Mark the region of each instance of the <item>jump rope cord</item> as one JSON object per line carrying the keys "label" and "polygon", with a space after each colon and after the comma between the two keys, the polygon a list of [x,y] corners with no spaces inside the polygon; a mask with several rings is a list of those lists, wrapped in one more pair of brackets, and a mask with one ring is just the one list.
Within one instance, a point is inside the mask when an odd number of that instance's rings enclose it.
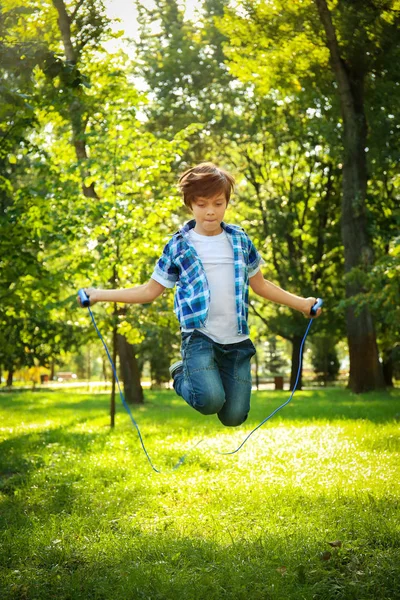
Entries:
{"label": "jump rope cord", "polygon": [[218,454],[225,455],[231,455],[237,453],[244,445],[247,441],[253,434],[256,431],[279,411],[288,404],[291,400],[296,390],[301,371],[302,359],[302,352],[305,341],[312,323],[312,318],[308,325],[301,344],[299,354],[299,363],[296,380],[291,394],[288,400],[281,405],[277,408],[267,417],[261,422],[249,433],[241,444],[234,451],[228,452],[218,452]]}
{"label": "jump rope cord", "polygon": [[[136,428],[141,445],[151,467],[157,473],[162,473],[154,465],[150,457],[146,448],[138,425],[133,416],[128,404],[127,404],[121,389],[119,381],[114,364],[106,344],[98,328],[89,305],[88,310],[92,320],[93,324],[98,335],[103,344],[112,368],[119,392],[122,403],[128,414],[134,427]],[[313,320],[311,318],[300,346],[299,357],[299,365],[295,384],[289,399],[276,409],[250,432],[239,446],[234,450],[230,452],[223,452],[215,451],[221,455],[231,455],[240,451],[240,450],[252,435],[256,431],[265,423],[290,402],[296,390],[301,370],[302,360],[302,352],[304,344]],[[182,465],[187,454],[183,455],[172,469],[174,470]],[[192,449],[192,450],[200,444],[204,440],[200,440]]]}
{"label": "jump rope cord", "polygon": [[112,368],[119,392],[122,403],[128,414],[133,424],[137,431],[141,445],[151,467],[157,473],[161,472],[154,466],[145,446],[139,427],[133,416],[128,404],[126,402],[120,386],[119,380],[116,371],[115,366],[113,362],[106,344],[98,328],[91,310],[89,306],[88,308],[93,324],[98,335],[103,344]]}

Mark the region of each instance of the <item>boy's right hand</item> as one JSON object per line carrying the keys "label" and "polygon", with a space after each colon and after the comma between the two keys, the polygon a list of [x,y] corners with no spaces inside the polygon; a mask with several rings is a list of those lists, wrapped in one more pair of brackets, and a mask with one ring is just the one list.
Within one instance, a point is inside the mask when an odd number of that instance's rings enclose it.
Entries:
{"label": "boy's right hand", "polygon": [[321,313],[321,308],[318,308],[316,315],[311,315],[311,310],[317,301],[317,298],[311,297],[310,297],[302,299],[304,300],[304,309],[302,310],[304,317],[309,318],[314,318],[312,319],[319,317]]}
{"label": "boy's right hand", "polygon": [[[83,288],[83,289],[86,294],[90,299],[90,306],[92,306],[98,301],[96,298],[96,289],[94,288]],[[83,308],[79,295],[77,297],[78,304]]]}

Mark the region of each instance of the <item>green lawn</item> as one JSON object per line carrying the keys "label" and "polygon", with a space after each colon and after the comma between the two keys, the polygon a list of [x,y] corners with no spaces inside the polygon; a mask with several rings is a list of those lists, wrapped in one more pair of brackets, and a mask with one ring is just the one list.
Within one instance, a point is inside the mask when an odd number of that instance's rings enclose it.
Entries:
{"label": "green lawn", "polygon": [[[247,432],[289,396],[287,392],[255,392],[251,414],[246,424],[238,429],[223,428],[215,417],[202,417],[171,392],[148,392],[145,406],[133,409],[152,459],[163,474],[153,472],[141,449],[137,434],[120,405],[114,432],[108,428],[108,395],[49,391],[0,394],[0,599],[112,600],[145,599],[219,600],[318,599],[390,600],[400,598],[400,513],[399,509],[400,391],[355,396],[344,390],[297,392],[292,402],[258,431],[237,455],[223,457],[215,452],[235,449]],[[172,467],[189,450],[182,468],[172,471]]]}

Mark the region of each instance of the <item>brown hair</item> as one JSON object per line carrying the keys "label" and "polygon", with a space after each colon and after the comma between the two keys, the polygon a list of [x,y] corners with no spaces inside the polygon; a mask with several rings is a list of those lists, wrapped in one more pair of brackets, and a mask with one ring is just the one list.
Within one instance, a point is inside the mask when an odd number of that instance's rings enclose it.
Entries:
{"label": "brown hair", "polygon": [[183,195],[185,205],[191,208],[192,203],[196,197],[202,197],[209,198],[223,192],[228,203],[232,192],[234,188],[235,181],[232,175],[210,162],[203,162],[196,166],[185,171],[179,179],[179,187]]}

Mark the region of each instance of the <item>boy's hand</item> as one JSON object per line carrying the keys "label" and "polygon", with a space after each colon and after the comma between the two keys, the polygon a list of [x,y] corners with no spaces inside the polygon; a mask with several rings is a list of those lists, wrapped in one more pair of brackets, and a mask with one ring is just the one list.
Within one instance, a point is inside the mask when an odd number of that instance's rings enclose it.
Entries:
{"label": "boy's hand", "polygon": [[304,309],[302,310],[304,317],[309,318],[316,318],[320,316],[321,312],[321,308],[318,308],[316,315],[314,316],[310,314],[311,309],[315,304],[317,302],[317,298],[310,297],[304,299]]}
{"label": "boy's hand", "polygon": [[[96,298],[96,289],[94,288],[83,288],[86,294],[90,299],[90,306],[92,306],[98,301]],[[80,300],[79,296],[77,296],[77,300],[79,305],[83,308],[82,304]]]}

